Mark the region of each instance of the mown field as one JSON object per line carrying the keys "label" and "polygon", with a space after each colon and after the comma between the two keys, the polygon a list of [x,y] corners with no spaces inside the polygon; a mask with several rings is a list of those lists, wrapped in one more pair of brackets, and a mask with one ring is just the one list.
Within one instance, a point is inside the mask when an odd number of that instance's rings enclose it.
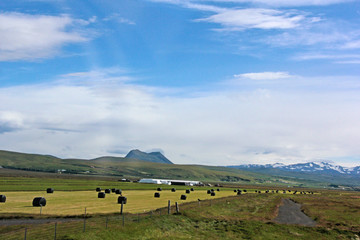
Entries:
{"label": "mown field", "polygon": [[[70,216],[83,215],[86,207],[87,214],[112,213],[118,213],[121,204],[116,203],[119,195],[114,194],[116,193],[107,194],[104,199],[98,197],[94,189],[93,191],[56,191],[52,194],[48,194],[44,191],[40,192],[6,192],[7,202],[0,207],[0,217],[3,215],[19,215],[24,214],[37,216],[40,212],[40,207],[32,207],[32,201],[34,197],[44,197],[47,202],[45,207],[42,207],[42,215],[63,216]],[[233,191],[228,190],[216,192],[216,196],[211,196],[207,194],[205,189],[196,190],[187,195],[187,200],[180,200],[180,195],[185,194],[185,190],[178,190],[174,192],[166,190],[160,192],[160,198],[155,198],[153,193],[157,192],[153,190],[124,190],[122,195],[127,197],[127,203],[123,210],[130,213],[140,213],[167,206],[169,199],[173,205],[176,202],[185,202],[194,201],[224,197],[236,195]]]}

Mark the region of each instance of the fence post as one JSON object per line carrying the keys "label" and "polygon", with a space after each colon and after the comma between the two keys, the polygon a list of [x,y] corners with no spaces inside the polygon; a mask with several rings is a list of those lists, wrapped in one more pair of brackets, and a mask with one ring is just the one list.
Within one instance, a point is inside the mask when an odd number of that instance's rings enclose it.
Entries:
{"label": "fence post", "polygon": [[171,203],[169,199],[168,201],[168,215],[170,215],[171,211]]}
{"label": "fence post", "polygon": [[121,203],[121,207],[120,214],[123,215],[123,200]]}
{"label": "fence post", "polygon": [[54,236],[54,240],[56,240],[57,230],[57,222],[55,222]]}
{"label": "fence post", "polygon": [[125,215],[122,215],[122,225],[124,228],[125,222]]}
{"label": "fence post", "polygon": [[27,228],[25,228],[24,239],[25,240],[27,239]]}
{"label": "fence post", "polygon": [[83,232],[85,232],[86,226],[86,208],[85,206],[84,220]]}
{"label": "fence post", "polygon": [[200,208],[200,199],[198,199],[198,205]]}
{"label": "fence post", "polygon": [[42,205],[40,203],[40,215],[41,217],[42,209]]}
{"label": "fence post", "polygon": [[179,207],[178,202],[175,203],[176,207],[176,212],[178,215],[179,211]]}

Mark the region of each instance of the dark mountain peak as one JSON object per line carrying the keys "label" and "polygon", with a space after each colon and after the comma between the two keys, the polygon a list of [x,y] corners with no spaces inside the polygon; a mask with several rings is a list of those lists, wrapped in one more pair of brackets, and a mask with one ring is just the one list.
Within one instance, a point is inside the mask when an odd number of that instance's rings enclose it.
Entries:
{"label": "dark mountain peak", "polygon": [[153,162],[160,163],[173,164],[171,161],[166,158],[163,154],[159,152],[155,152],[147,153],[141,151],[137,149],[133,150],[132,150],[124,157],[127,158],[135,159],[139,160]]}

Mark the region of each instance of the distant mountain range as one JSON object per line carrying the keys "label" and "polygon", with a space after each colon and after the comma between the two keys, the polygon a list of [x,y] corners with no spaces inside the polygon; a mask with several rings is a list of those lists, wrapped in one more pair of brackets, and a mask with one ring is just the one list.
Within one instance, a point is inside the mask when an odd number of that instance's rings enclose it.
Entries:
{"label": "distant mountain range", "polygon": [[251,172],[264,174],[281,177],[290,177],[300,179],[305,179],[310,181],[314,181],[321,182],[338,185],[356,186],[360,186],[360,166],[350,168],[331,164],[327,162],[310,162],[306,163],[301,163],[297,164],[285,165],[280,163],[272,164],[261,165],[257,164],[251,164],[232,166],[227,166],[230,168],[234,168],[249,171]]}
{"label": "distant mountain range", "polygon": [[264,165],[252,164],[233,166],[228,166],[232,168],[245,169],[257,169],[261,168],[268,169],[274,168],[279,169],[286,171],[293,172],[300,172],[328,174],[343,174],[355,176],[360,176],[360,166],[350,168],[337,165],[333,165],[329,163],[325,162],[310,162],[306,163],[302,163],[289,165],[285,165],[281,163],[269,164]]}
{"label": "distant mountain range", "polygon": [[156,152],[146,153],[136,149],[137,150],[132,150],[124,157],[127,159],[135,159],[144,161],[160,163],[173,164],[172,162],[165,157],[162,153],[158,152]]}

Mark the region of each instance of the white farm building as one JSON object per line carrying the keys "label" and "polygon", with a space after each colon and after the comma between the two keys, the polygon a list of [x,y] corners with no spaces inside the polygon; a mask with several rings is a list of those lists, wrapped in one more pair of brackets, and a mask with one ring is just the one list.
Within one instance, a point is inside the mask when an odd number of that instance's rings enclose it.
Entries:
{"label": "white farm building", "polygon": [[139,183],[147,183],[158,184],[175,185],[182,185],[193,186],[203,184],[199,181],[195,181],[181,180],[177,180],[159,179],[148,179],[144,178],[139,181]]}

